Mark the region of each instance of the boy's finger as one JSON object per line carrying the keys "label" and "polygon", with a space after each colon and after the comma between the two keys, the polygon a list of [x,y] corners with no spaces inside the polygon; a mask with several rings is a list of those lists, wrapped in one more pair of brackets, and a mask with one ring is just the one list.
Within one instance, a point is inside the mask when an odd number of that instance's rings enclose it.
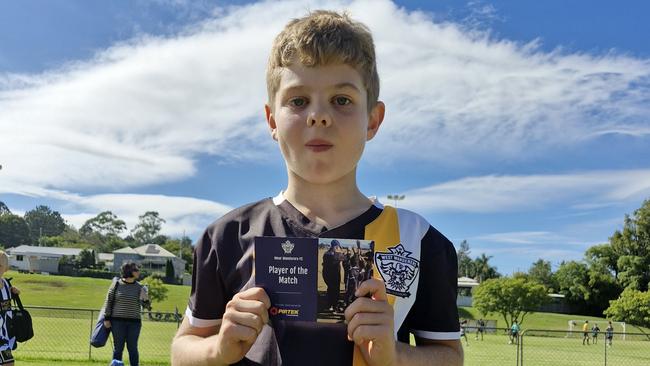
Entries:
{"label": "boy's finger", "polygon": [[356,313],[386,313],[392,316],[393,310],[391,306],[387,302],[383,301],[378,301],[363,297],[360,297],[347,307],[344,313],[345,318],[346,322],[350,322]]}
{"label": "boy's finger", "polygon": [[252,313],[246,312],[235,312],[232,318],[233,322],[237,324],[246,326],[251,328],[255,330],[258,335],[261,332],[264,325],[265,324],[262,317]]}
{"label": "boy's finger", "polygon": [[390,333],[389,327],[384,325],[362,325],[357,327],[351,337],[355,344],[360,345],[367,341],[373,341],[384,338]]}
{"label": "boy's finger", "polygon": [[371,296],[375,300],[382,301],[386,301],[387,297],[385,285],[383,281],[373,278],[371,278],[361,283],[361,284],[354,294],[358,297]]}
{"label": "boy's finger", "polygon": [[228,308],[232,308],[239,312],[251,313],[256,315],[260,317],[264,323],[268,323],[268,310],[265,304],[258,300],[248,300],[238,299],[237,301],[233,301],[228,304]]}
{"label": "boy's finger", "polygon": [[228,327],[231,336],[234,335],[236,340],[250,341],[250,335],[248,330],[238,328],[247,328],[254,332],[253,341],[261,331],[263,326],[260,318],[253,314],[249,313],[244,313],[233,311],[224,313],[224,319],[230,323]]}
{"label": "boy's finger", "polygon": [[254,287],[238,293],[233,297],[248,300],[256,300],[261,302],[265,305],[267,309],[271,307],[270,299],[264,289],[259,287]]}
{"label": "boy's finger", "polygon": [[386,325],[390,327],[390,323],[391,319],[384,313],[357,313],[351,320],[348,324],[347,330],[349,335],[353,335],[357,328],[361,326],[368,325]]}

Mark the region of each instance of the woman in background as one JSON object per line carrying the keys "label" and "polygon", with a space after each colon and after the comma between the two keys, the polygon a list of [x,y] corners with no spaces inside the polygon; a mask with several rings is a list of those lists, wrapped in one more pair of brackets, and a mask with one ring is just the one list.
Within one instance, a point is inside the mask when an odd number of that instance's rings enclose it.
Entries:
{"label": "woman in background", "polygon": [[137,280],[140,274],[137,264],[133,263],[124,263],[121,268],[121,278],[117,281],[109,288],[104,305],[105,313],[105,327],[111,328],[114,344],[113,359],[121,362],[125,343],[128,349],[130,366],[139,366],[139,362],[138,341],[141,329],[141,315],[140,308],[141,300],[149,301],[146,289]]}

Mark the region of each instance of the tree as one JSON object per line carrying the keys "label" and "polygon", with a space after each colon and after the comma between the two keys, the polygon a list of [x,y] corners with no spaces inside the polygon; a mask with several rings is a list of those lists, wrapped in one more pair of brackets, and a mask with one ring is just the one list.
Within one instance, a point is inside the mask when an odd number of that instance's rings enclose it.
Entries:
{"label": "tree", "polygon": [[542,259],[538,259],[537,261],[532,264],[528,272],[528,278],[538,283],[542,284],[552,291],[556,289],[553,279],[553,275],[550,261],[546,261]]}
{"label": "tree", "polygon": [[86,236],[96,233],[102,236],[107,236],[111,235],[118,236],[127,229],[125,222],[117,217],[117,216],[110,211],[103,211],[96,216],[86,221],[79,230],[80,234]]}
{"label": "tree", "polygon": [[483,252],[479,257],[475,258],[472,265],[476,279],[481,282],[487,279],[496,278],[500,277],[500,276],[495,267],[491,266],[488,261],[492,258],[492,256],[488,256]]}
{"label": "tree", "polygon": [[565,295],[566,299],[578,303],[590,298],[590,290],[588,285],[589,279],[587,266],[584,263],[575,261],[570,261],[568,262],[562,262],[559,267],[554,276],[559,288],[560,293]]}
{"label": "tree", "polygon": [[95,262],[95,256],[92,250],[85,249],[80,252],[78,259],[78,263],[80,268],[94,268],[96,263]]}
{"label": "tree", "polygon": [[514,320],[522,324],[526,315],[533,312],[549,300],[545,286],[519,278],[518,279],[505,277],[506,278],[490,279],[483,282],[474,290],[473,305],[483,314],[495,313],[501,315],[509,328]]}
{"label": "tree", "polygon": [[151,275],[143,280],[142,284],[148,286],[148,292],[151,303],[164,301],[168,296],[168,290],[166,286],[165,286],[160,278],[154,275]]}
{"label": "tree", "polygon": [[154,211],[148,211],[143,215],[139,216],[139,222],[132,231],[132,235],[136,242],[141,245],[151,243],[153,239],[157,236],[160,231],[165,220],[159,217],[159,213]]}
{"label": "tree", "polygon": [[4,202],[0,201],[0,215],[11,214],[11,212],[7,205]]}
{"label": "tree", "polygon": [[193,251],[191,239],[186,236],[180,239],[168,239],[162,246],[163,248],[176,255],[178,255],[180,249],[180,257],[186,261],[185,270],[188,271],[193,262]]}
{"label": "tree", "polygon": [[613,253],[611,260],[616,259],[616,276],[620,283],[621,287],[635,289],[643,292],[648,290],[650,285],[650,247],[650,200],[646,200],[639,209],[636,209],[632,217],[626,215],[624,221],[624,226],[622,231],[616,231],[609,240],[612,250],[605,253]]}
{"label": "tree", "polygon": [[4,214],[0,216],[0,243],[6,248],[22,245],[28,245],[30,242],[29,228],[25,220],[20,216],[12,214]]}
{"label": "tree", "polygon": [[621,291],[612,273],[601,263],[593,263],[589,266],[582,262],[571,261],[562,263],[554,275],[554,279],[557,284],[560,293],[565,295],[566,300],[571,303],[580,307],[581,312],[597,316],[602,316],[602,311],[606,309],[610,300],[616,298]]}
{"label": "tree", "polygon": [[79,230],[79,234],[87,241],[91,242],[100,252],[111,252],[117,249],[125,247],[126,243],[119,235],[127,229],[125,222],[119,218],[110,211],[104,211],[96,216],[86,221]]}
{"label": "tree", "polygon": [[173,264],[172,262],[169,258],[166,263],[165,280],[166,283],[175,283],[175,274]]}
{"label": "tree", "polygon": [[459,249],[457,253],[458,263],[458,277],[474,277],[474,265],[472,259],[468,256],[471,252],[468,242],[464,239],[460,244]]}
{"label": "tree", "polygon": [[66,226],[65,221],[57,211],[52,211],[48,206],[40,205],[34,209],[26,212],[24,217],[29,227],[30,235],[33,241],[38,241],[41,237],[56,236],[61,234],[64,230]]}
{"label": "tree", "polygon": [[622,321],[639,326],[650,327],[650,291],[642,292],[632,288],[626,288],[617,300],[612,300],[608,309],[604,312],[606,316],[610,317],[618,321]]}

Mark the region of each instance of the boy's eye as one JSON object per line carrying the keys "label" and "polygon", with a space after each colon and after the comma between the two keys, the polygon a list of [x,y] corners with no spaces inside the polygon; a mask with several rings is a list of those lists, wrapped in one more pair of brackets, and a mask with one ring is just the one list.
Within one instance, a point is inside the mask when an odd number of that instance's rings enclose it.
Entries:
{"label": "boy's eye", "polygon": [[341,96],[339,96],[334,98],[334,103],[340,106],[343,106],[351,103],[351,101],[349,98]]}
{"label": "boy's eye", "polygon": [[294,98],[289,101],[289,104],[294,107],[301,107],[305,105],[306,103],[306,99],[304,98]]}

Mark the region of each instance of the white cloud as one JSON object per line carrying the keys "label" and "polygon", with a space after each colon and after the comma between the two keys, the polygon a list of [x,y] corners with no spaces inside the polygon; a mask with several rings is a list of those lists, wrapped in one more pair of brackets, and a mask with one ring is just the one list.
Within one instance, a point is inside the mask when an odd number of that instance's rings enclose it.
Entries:
{"label": "white cloud", "polygon": [[[146,194],[104,194],[84,196],[67,192],[48,190],[30,190],[30,196],[45,197],[59,201],[57,205],[59,211],[66,221],[78,229],[89,219],[104,211],[111,211],[126,223],[129,231],[139,222],[138,217],[148,211],[156,211],[166,221],[162,228],[162,234],[174,236],[179,236],[183,234],[194,237],[198,236],[206,226],[232,209],[232,207],[213,201],[189,197]],[[14,211],[14,213],[22,215],[22,212]]]}
{"label": "white cloud", "polygon": [[[269,149],[275,149],[263,121],[262,106],[265,100],[264,69],[272,38],[287,20],[319,7],[346,8],[373,30],[377,46],[382,84],[382,97],[387,103],[387,118],[377,139],[368,147],[370,160],[391,161],[414,158],[442,163],[525,157],[547,147],[567,145],[613,133],[645,138],[648,129],[650,61],[611,53],[597,56],[540,51],[535,43],[521,44],[492,38],[454,23],[434,23],[428,14],[404,10],[387,1],[266,1],[238,7],[217,8],[213,19],[191,27],[171,38],[144,37],[111,47],[90,60],[76,60],[65,67],[32,75],[0,75],[0,156],[3,166],[3,190],[29,188],[74,190],[85,187],[119,190],[156,183],[184,180],[195,174],[195,160],[206,153],[222,159],[248,161],[267,158]],[[500,197],[498,203],[519,207],[510,197]],[[468,179],[455,184],[471,185],[478,182]],[[481,203],[463,203],[471,210]],[[456,189],[442,185],[437,190]]]}
{"label": "white cloud", "polygon": [[572,209],[581,209],[605,206],[640,200],[650,195],[650,170],[623,170],[619,171],[598,171],[572,174],[556,175],[500,176],[493,175],[478,177],[470,177],[404,192],[406,197],[401,206],[420,212],[433,212],[438,211],[483,213],[506,212],[530,212],[558,205]]}

